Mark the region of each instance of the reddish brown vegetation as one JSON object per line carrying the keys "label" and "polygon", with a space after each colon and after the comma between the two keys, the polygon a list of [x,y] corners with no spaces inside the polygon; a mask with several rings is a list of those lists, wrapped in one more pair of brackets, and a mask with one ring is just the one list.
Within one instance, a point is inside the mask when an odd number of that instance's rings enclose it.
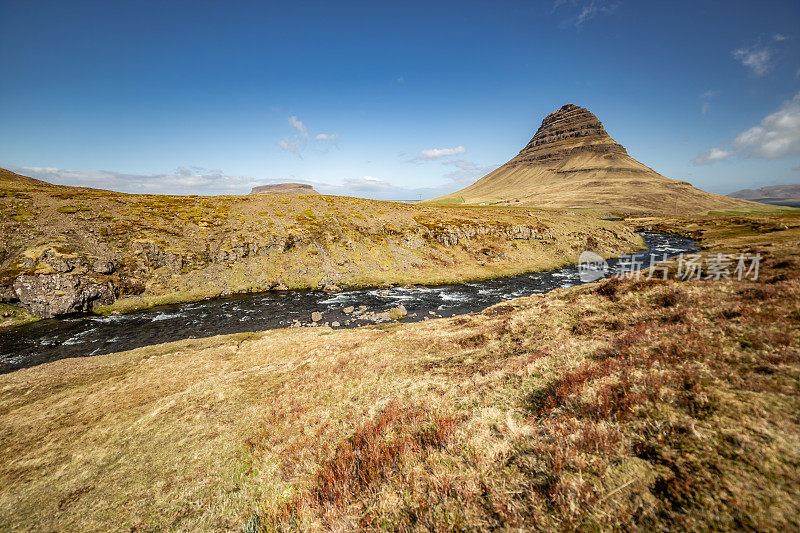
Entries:
{"label": "reddish brown vegetation", "polygon": [[306,488],[296,493],[289,499],[266,506],[258,516],[259,525],[266,530],[280,529],[287,525],[295,524],[300,514],[306,511],[324,516],[340,514],[350,505],[364,497],[366,491],[387,482],[399,474],[405,464],[416,461],[433,450],[443,450],[460,421],[455,416],[424,406],[404,406],[392,401],[372,420],[357,428],[353,434],[339,444],[330,458],[323,461]]}
{"label": "reddish brown vegetation", "polygon": [[[579,529],[769,529],[779,524],[798,524],[792,503],[800,493],[800,476],[784,469],[789,464],[800,466],[800,456],[769,434],[794,435],[798,424],[775,407],[791,412],[800,406],[799,273],[791,268],[794,260],[775,261],[765,273],[773,283],[610,279],[591,290],[569,292],[561,297],[573,312],[561,341],[544,343],[529,330],[537,324],[513,320],[502,306],[484,314],[485,321],[471,320],[469,330],[448,340],[455,349],[471,354],[469,361],[445,355],[420,367],[474,383],[473,411],[464,410],[462,416],[438,415],[427,407],[391,405],[328,452],[291,500],[264,506],[259,517],[265,529],[317,525],[329,528],[429,530],[519,528],[570,530]],[[521,431],[499,426],[489,433],[509,448],[492,465],[480,467],[473,448],[460,439],[458,448],[448,441],[463,421],[485,405],[493,387],[524,388],[531,363],[565,353],[565,338],[599,341],[597,346],[581,357],[566,357],[566,367],[518,395]],[[781,466],[771,466],[772,445],[782,449]],[[447,461],[429,462],[430,455],[441,452]],[[763,509],[781,509],[766,518]]]}

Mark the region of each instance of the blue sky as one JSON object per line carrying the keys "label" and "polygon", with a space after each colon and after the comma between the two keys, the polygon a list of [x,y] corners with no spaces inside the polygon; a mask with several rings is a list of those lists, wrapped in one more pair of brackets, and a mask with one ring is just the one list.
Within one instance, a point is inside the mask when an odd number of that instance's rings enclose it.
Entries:
{"label": "blue sky", "polygon": [[53,2],[0,0],[0,166],[55,182],[137,192],[192,194],[247,193],[252,185],[286,180],[311,182],[322,192],[390,199],[428,197],[460,188],[514,156],[528,141],[546,114],[569,102],[589,108],[633,157],[667,176],[684,179],[715,193],[800,180],[800,2],[645,2],[629,0],[402,2]]}

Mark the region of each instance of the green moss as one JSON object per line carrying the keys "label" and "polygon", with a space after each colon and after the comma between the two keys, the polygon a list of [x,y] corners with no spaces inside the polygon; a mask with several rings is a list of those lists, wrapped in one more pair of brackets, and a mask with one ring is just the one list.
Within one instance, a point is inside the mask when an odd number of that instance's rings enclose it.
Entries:
{"label": "green moss", "polygon": [[22,209],[17,210],[8,215],[11,219],[17,222],[24,222],[32,216],[32,212]]}
{"label": "green moss", "polygon": [[190,290],[161,295],[139,296],[122,298],[109,305],[99,306],[94,309],[94,312],[101,315],[109,315],[115,312],[126,313],[147,309],[155,306],[189,302],[217,296],[217,291],[210,289]]}
{"label": "green moss", "polygon": [[0,331],[12,328],[40,320],[40,318],[30,313],[23,308],[7,304],[0,303]]}

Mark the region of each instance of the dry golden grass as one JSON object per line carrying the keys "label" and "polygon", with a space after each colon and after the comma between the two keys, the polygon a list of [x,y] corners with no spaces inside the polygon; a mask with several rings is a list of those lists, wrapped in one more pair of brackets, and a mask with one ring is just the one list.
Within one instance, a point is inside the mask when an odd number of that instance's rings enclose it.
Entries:
{"label": "dry golden grass", "polygon": [[[63,360],[0,376],[0,528],[7,530],[98,530],[121,529],[221,530],[234,529],[320,530],[657,529],[797,529],[800,503],[800,352],[800,229],[773,229],[774,217],[705,241],[708,246],[749,247],[765,255],[761,282],[610,281],[507,302],[477,314],[412,324],[333,331],[322,328],[286,330],[183,341],[104,356]],[[697,220],[698,228],[725,227],[717,219]]]}
{"label": "dry golden grass", "polygon": [[[714,210],[743,210],[769,212],[780,212],[781,208],[714,194],[696,188],[687,182],[664,177],[626,154],[608,154],[577,151],[573,154],[545,162],[519,162],[516,157],[466,188],[433,200],[434,203],[503,204],[558,208],[588,208],[623,213],[656,213],[669,216],[705,213]],[[577,144],[570,138],[570,145]]]}

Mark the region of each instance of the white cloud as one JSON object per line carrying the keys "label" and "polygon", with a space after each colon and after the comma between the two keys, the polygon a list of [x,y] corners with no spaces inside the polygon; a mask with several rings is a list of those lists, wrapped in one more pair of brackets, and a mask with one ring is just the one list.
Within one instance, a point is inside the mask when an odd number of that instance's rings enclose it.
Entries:
{"label": "white cloud", "polygon": [[277,144],[282,150],[293,153],[302,159],[301,150],[303,150],[307,144],[308,140],[308,129],[302,121],[298,120],[296,116],[293,115],[288,118],[288,124],[298,132],[292,138],[282,139]]}
{"label": "white cloud", "polygon": [[[277,143],[282,150],[293,153],[302,159],[302,151],[307,147],[310,135],[308,127],[300,119],[293,115],[288,118],[289,125],[297,132],[292,136],[281,140]],[[335,133],[330,134],[324,133],[320,133],[314,136],[314,140],[324,143],[330,144],[338,147],[338,141],[339,135]]]}
{"label": "white cloud", "polygon": [[760,77],[768,73],[773,67],[772,57],[773,53],[772,49],[766,46],[757,44],[749,47],[745,47],[732,51],[733,57],[741,62],[744,66],[748,67],[753,75]]}
{"label": "white cloud", "polygon": [[410,200],[429,199],[446,194],[467,186],[496,167],[487,167],[481,168],[477,167],[471,170],[456,170],[443,175],[444,182],[434,187],[403,187],[379,177],[367,176],[345,179],[343,184],[337,185],[315,182],[310,182],[318,192],[326,194],[363,197],[382,200]]}
{"label": "white cloud", "polygon": [[620,1],[592,0],[555,0],[552,7],[551,12],[554,12],[563,6],[571,8],[572,14],[561,25],[562,27],[573,26],[579,30],[585,23],[599,15],[608,15],[617,9],[620,5]]}
{"label": "white cloud", "polygon": [[218,169],[207,169],[195,166],[190,167],[178,166],[172,173],[134,174],[100,170],[63,169],[50,167],[27,167],[5,166],[11,170],[20,174],[63,185],[79,186],[113,190],[121,192],[149,194],[196,194],[200,195],[241,194],[247,193],[254,186],[258,184],[253,177],[239,175],[228,175]]}
{"label": "white cloud", "polygon": [[416,157],[408,161],[429,160],[435,160],[454,155],[462,154],[466,152],[466,148],[463,146],[459,146],[452,148],[436,148],[426,149],[419,152]]}
{"label": "white cloud", "polygon": [[697,164],[705,164],[725,159],[734,154],[740,154],[763,159],[776,159],[800,154],[800,93],[796,93],[793,99],[783,104],[779,110],[765,117],[759,124],[739,134],[732,142],[730,149],[714,147],[698,155],[693,161]]}
{"label": "white cloud", "polygon": [[713,147],[701,153],[693,159],[693,164],[700,165],[711,163],[725,159],[733,154],[733,151],[725,150],[717,147]]}
{"label": "white cloud", "polygon": [[760,124],[740,134],[733,142],[733,148],[738,151],[749,151],[752,156],[767,159],[775,159],[800,154],[800,92],[792,100],[786,103],[776,112],[765,117]]}
{"label": "white cloud", "polygon": [[339,134],[330,134],[320,133],[315,136],[315,140],[325,143],[329,143],[330,144],[338,147],[338,142]]}
{"label": "white cloud", "polygon": [[582,8],[577,18],[575,25],[576,27],[580,27],[583,24],[588,20],[594,17],[597,13],[598,8],[594,2],[592,2]]}
{"label": "white cloud", "polygon": [[282,150],[293,153],[302,159],[300,152],[305,146],[307,144],[301,139],[296,138],[291,141],[284,139],[280,140],[277,144]]}
{"label": "white cloud", "polygon": [[714,97],[719,93],[715,90],[709,90],[701,95],[702,102],[701,107],[701,112],[704,116],[710,112],[710,102],[707,101]]}
{"label": "white cloud", "polygon": [[788,39],[789,38],[781,34],[775,34],[773,37],[774,40],[779,42],[784,41]]}
{"label": "white cloud", "polygon": [[302,121],[298,120],[296,116],[290,116],[288,120],[289,124],[298,131],[300,135],[304,136],[308,136],[308,132],[307,128]]}
{"label": "white cloud", "polygon": [[[220,170],[193,166],[179,166],[173,172],[148,174],[131,174],[99,170],[76,170],[55,168],[2,165],[15,172],[57,184],[105,189],[128,193],[151,194],[171,194],[192,195],[247,194],[254,186],[288,181],[285,179],[256,179],[249,176],[229,175]],[[409,187],[399,186],[382,178],[368,175],[345,179],[342,184],[333,184],[291,176],[290,181],[311,184],[319,193],[361,197],[383,200],[412,200],[427,199],[443,195],[464,187],[496,167],[478,167],[469,162],[452,161],[458,169],[444,174],[441,184],[431,187]]]}
{"label": "white cloud", "polygon": [[442,165],[451,165],[455,166],[460,169],[465,170],[474,170],[479,167],[473,162],[460,159],[458,160],[448,160],[442,161]]}
{"label": "white cloud", "polygon": [[404,76],[398,76],[396,79],[396,83],[401,84],[403,84],[405,81]]}

